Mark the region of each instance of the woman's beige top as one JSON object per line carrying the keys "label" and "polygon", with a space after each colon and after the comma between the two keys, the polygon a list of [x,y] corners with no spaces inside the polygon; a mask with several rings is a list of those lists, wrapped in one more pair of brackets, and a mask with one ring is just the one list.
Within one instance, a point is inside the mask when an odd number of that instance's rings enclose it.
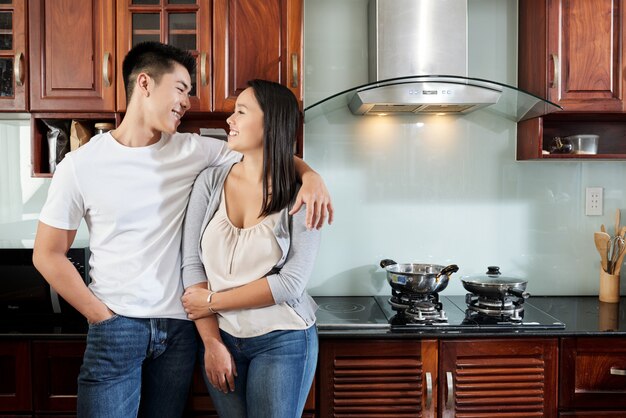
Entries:
{"label": "woman's beige top", "polygon": [[[276,265],[282,255],[273,230],[279,218],[279,213],[270,214],[257,224],[248,228],[239,228],[233,225],[228,218],[223,190],[222,192],[219,208],[208,224],[201,238],[202,256],[211,291],[220,291],[241,286],[263,277]],[[303,319],[290,307],[285,302],[281,304],[260,308],[226,311],[220,312],[217,316],[220,328],[233,336],[244,338],[262,335],[275,330],[305,329],[307,326]]]}

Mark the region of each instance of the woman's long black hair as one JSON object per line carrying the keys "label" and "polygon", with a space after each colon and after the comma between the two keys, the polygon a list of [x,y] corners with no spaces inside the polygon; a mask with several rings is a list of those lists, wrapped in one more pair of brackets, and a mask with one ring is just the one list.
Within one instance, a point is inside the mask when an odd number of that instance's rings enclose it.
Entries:
{"label": "woman's long black hair", "polygon": [[288,88],[280,84],[265,80],[255,79],[248,82],[264,114],[263,120],[264,134],[263,183],[263,198],[260,216],[265,216],[279,211],[288,206],[295,194],[297,187],[294,160],[294,148],[300,116],[298,104],[296,97]]}

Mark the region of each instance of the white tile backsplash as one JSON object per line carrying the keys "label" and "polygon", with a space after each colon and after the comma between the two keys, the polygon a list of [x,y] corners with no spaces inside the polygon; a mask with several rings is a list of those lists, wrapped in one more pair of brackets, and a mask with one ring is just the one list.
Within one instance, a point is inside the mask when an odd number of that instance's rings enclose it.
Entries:
{"label": "white tile backsplash", "polygon": [[[624,190],[626,162],[515,162],[516,124],[486,112],[477,112],[461,117],[355,117],[347,109],[305,123],[305,160],[324,176],[332,195],[336,213],[335,224],[324,229],[322,246],[310,285],[312,295],[365,295],[390,293],[384,272],[377,265],[383,257],[399,261],[460,265],[460,271],[452,277],[444,294],[466,294],[459,279],[462,275],[484,273],[488,265],[499,265],[504,275],[528,278],[528,292],[538,295],[597,295],[599,278],[599,257],[593,244],[593,233],[601,224],[612,225],[616,207],[626,209]],[[367,82],[366,0],[305,0],[305,94],[307,106],[322,98]],[[517,85],[517,0],[469,0],[469,76]],[[604,216],[592,217],[583,215],[585,187],[605,187]]]}

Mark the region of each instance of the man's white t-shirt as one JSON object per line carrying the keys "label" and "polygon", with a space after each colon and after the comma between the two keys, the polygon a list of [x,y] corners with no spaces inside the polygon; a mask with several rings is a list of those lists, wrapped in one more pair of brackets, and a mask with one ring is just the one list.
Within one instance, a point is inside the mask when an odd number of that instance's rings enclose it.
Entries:
{"label": "man's white t-shirt", "polygon": [[84,217],[89,232],[91,291],[115,313],[126,316],[142,318],[168,318],[187,319],[180,300],[182,293],[180,245],[184,215],[193,183],[198,173],[208,166],[216,166],[241,158],[240,154],[230,151],[224,141],[188,133],[164,134],[157,143],[144,147],[127,147],[117,142],[108,132],[94,137],[85,145],[66,155],[55,171],[46,202],[40,215],[40,221],[53,227],[66,230],[76,230]]}

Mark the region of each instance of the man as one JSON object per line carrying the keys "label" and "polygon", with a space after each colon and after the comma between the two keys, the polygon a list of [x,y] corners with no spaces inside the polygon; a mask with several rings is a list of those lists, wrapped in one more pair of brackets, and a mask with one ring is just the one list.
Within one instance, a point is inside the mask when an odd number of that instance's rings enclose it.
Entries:
{"label": "man", "polygon": [[[230,151],[222,141],[176,132],[181,118],[190,107],[189,96],[195,61],[190,54],[171,46],[150,42],[136,45],[124,58],[123,73],[128,105],[126,115],[116,130],[93,137],[88,144],[67,155],[57,168],[40,219],[35,242],[33,260],[36,267],[61,296],[85,316],[89,323],[86,349],[78,381],[78,417],[176,417],[182,414],[193,369],[197,345],[194,323],[187,319],[180,300],[183,290],[180,275],[180,246],[182,221],[193,182],[198,173],[208,166],[224,164],[241,156]],[[304,184],[297,206],[307,202],[307,226],[320,227],[327,213],[332,222],[332,208],[323,181],[298,158],[295,164]],[[87,288],[66,255],[82,218],[86,221],[90,236],[92,284]]]}

